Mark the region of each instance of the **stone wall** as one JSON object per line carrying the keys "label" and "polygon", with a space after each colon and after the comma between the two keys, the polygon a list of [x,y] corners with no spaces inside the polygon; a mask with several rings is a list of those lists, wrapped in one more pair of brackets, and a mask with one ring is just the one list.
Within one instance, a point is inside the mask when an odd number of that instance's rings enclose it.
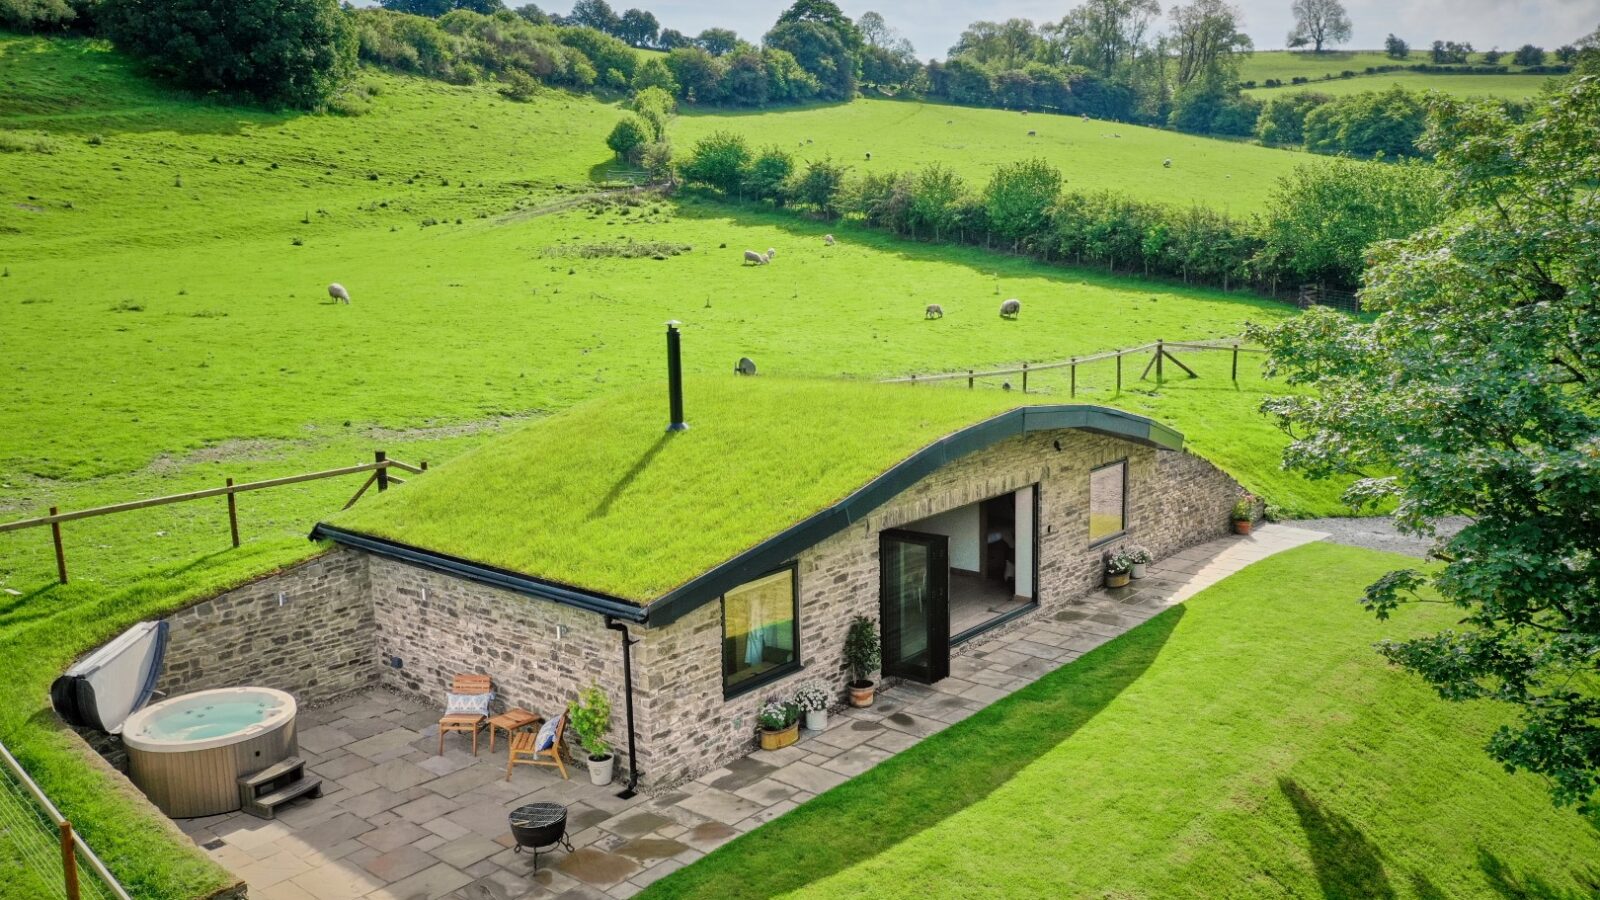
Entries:
{"label": "stone wall", "polygon": [[[383,685],[442,707],[452,676],[463,673],[490,674],[496,689],[495,712],[517,705],[545,718],[558,715],[581,689],[598,682],[614,706],[609,741],[618,748],[619,770],[626,771],[625,699],[620,632],[607,629],[602,616],[385,558],[373,557],[369,561],[371,596],[376,626],[374,649]],[[567,740],[575,748],[576,736],[568,729]]]}
{"label": "stone wall", "polygon": [[277,688],[294,694],[302,703],[315,703],[377,683],[374,622],[368,587],[367,555],[354,551],[336,550],[169,615],[170,629],[163,674],[157,688],[170,696],[206,689],[250,685]]}
{"label": "stone wall", "polygon": [[[1157,450],[1107,436],[1067,430],[1015,437],[936,471],[857,524],[803,553],[799,558],[800,672],[750,693],[724,701],[721,683],[721,625],[719,604],[710,604],[665,627],[645,629],[637,660],[641,674],[637,697],[642,766],[650,783],[671,783],[713,768],[750,749],[755,736],[755,711],[767,696],[791,694],[800,681],[815,677],[842,690],[848,678],[843,657],[844,634],[853,616],[879,617],[879,532],[1036,483],[1039,487],[1039,605],[1045,616],[1102,584],[1102,551],[1123,543],[1142,543],[1159,557],[1228,532],[1228,511],[1242,491],[1233,480],[1203,460],[1186,453]],[[1128,462],[1127,534],[1097,547],[1089,544],[1088,488],[1091,469],[1124,459]]]}

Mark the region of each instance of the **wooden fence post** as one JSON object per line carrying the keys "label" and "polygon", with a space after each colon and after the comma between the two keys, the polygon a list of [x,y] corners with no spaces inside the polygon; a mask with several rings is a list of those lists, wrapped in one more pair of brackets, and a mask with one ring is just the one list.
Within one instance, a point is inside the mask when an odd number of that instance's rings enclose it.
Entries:
{"label": "wooden fence post", "polygon": [[1072,357],[1069,365],[1070,383],[1069,392],[1069,397],[1075,398],[1076,394],[1076,357]]}
{"label": "wooden fence post", "polygon": [[[236,505],[236,494],[231,491],[227,494],[227,504],[232,544],[233,548],[238,548],[240,544]],[[230,488],[234,486],[234,479],[229,476],[226,480],[226,486]]]}
{"label": "wooden fence post", "polygon": [[[64,554],[64,549],[61,531],[59,522],[51,522],[51,529],[58,571],[58,577],[59,583],[64,585],[68,583],[68,576]],[[59,511],[58,507],[52,506],[48,512],[52,517],[57,515]]]}
{"label": "wooden fence post", "polygon": [[1233,344],[1232,353],[1232,381],[1237,383],[1238,375],[1239,344],[1237,342]]}
{"label": "wooden fence post", "polygon": [[969,389],[973,388],[975,383],[974,378],[974,370],[969,369],[968,376],[968,385]]}
{"label": "wooden fence post", "polygon": [[1116,356],[1116,393],[1120,395],[1122,388],[1122,381],[1123,355],[1121,350],[1119,349]]}
{"label": "wooden fence post", "polygon": [[377,487],[380,492],[386,491],[388,487],[389,481],[387,466],[386,452],[382,450],[375,451],[376,475],[376,481]]}
{"label": "wooden fence post", "polygon": [[419,468],[424,472],[428,471],[428,461],[424,459],[420,463]]}
{"label": "wooden fence post", "polygon": [[68,900],[80,900],[80,891],[76,860],[74,835],[69,821],[63,820],[59,827],[65,890]]}
{"label": "wooden fence post", "polygon": [[1024,362],[1022,365],[1022,378],[1021,382],[1022,386],[1022,391],[1025,395],[1028,391],[1028,363]]}
{"label": "wooden fence post", "polygon": [[1155,359],[1157,380],[1159,387],[1163,382],[1164,375],[1163,358],[1165,355],[1164,344],[1164,340],[1158,339]]}

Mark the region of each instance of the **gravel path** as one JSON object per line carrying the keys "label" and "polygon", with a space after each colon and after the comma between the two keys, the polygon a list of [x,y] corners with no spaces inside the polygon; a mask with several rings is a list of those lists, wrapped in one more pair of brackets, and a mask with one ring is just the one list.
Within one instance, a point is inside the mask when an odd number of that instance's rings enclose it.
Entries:
{"label": "gravel path", "polygon": [[[1299,520],[1288,523],[1297,527],[1326,532],[1331,542],[1403,554],[1423,558],[1432,544],[1432,539],[1399,533],[1392,519],[1385,517],[1362,517],[1358,518],[1330,518]],[[1448,517],[1437,522],[1439,538],[1451,537],[1470,521],[1464,517]]]}

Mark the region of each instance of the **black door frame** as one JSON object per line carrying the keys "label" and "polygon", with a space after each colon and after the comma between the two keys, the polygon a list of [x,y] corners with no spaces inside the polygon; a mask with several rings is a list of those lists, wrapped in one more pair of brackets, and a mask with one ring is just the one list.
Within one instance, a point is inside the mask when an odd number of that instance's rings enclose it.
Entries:
{"label": "black door frame", "polygon": [[[889,529],[880,533],[880,629],[883,641],[883,675],[899,676],[925,683],[932,683],[948,677],[951,641],[949,631],[949,559],[948,536],[900,529]],[[917,544],[928,549],[925,577],[927,581],[927,603],[924,613],[927,649],[925,666],[906,666],[901,664],[899,645],[901,629],[897,614],[892,616],[888,600],[889,580],[886,547],[889,542]]]}

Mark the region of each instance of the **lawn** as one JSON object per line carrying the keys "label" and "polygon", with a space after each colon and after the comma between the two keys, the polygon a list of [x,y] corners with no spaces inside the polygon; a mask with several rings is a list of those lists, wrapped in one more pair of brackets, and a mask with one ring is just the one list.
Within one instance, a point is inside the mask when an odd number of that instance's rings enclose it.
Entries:
{"label": "lawn", "polygon": [[1535,97],[1550,80],[1552,76],[1519,74],[1489,75],[1447,75],[1410,72],[1394,72],[1272,88],[1248,89],[1244,92],[1262,101],[1292,93],[1315,92],[1335,96],[1343,96],[1369,91],[1383,91],[1398,86],[1414,91],[1438,91],[1458,97],[1483,97],[1520,100]]}
{"label": "lawn", "polygon": [[696,140],[720,129],[743,133],[754,147],[773,145],[792,151],[800,160],[830,158],[847,163],[855,173],[908,171],[937,162],[953,169],[975,187],[981,187],[999,164],[1042,156],[1062,171],[1067,191],[1118,191],[1144,200],[1183,206],[1198,204],[1242,216],[1263,209],[1276,180],[1317,158],[1291,151],[1100,120],[906,101],[860,99],[851,103],[752,111],[688,110],[672,126],[672,136],[680,148],[689,149]]}
{"label": "lawn", "polygon": [[651,886],[641,897],[876,897],[982,896],[1247,897],[1589,897],[1600,891],[1600,829],[1572,811],[1553,809],[1538,778],[1504,773],[1480,749],[1502,714],[1488,705],[1445,705],[1415,678],[1387,666],[1371,648],[1374,641],[1448,626],[1455,617],[1445,609],[1409,610],[1388,623],[1377,623],[1353,601],[1363,586],[1403,558],[1316,543],[1272,558],[1226,580],[1185,603]]}
{"label": "lawn", "polygon": [[[739,356],[754,356],[765,375],[871,378],[1062,358],[1151,340],[1235,336],[1244,322],[1280,319],[1293,311],[1246,295],[1109,277],[966,248],[915,244],[841,225],[697,202],[595,196],[613,163],[602,142],[618,111],[592,99],[551,92],[523,105],[489,90],[366,72],[379,91],[370,114],[355,118],[272,113],[166,92],[140,79],[122,58],[95,41],[0,36],[0,129],[22,133],[43,150],[0,154],[0,353],[9,390],[0,396],[0,520],[34,516],[52,504],[68,509],[363,462],[379,447],[400,460],[442,462],[522,423],[662,375],[662,321],[682,319],[689,374],[726,377]],[[73,584],[58,587],[47,529],[0,536],[0,735],[140,897],[181,898],[226,879],[175,835],[152,827],[140,807],[84,762],[47,708],[47,685],[74,657],[134,623],[314,553],[305,531],[345,502],[359,480],[322,481],[240,497],[243,548],[229,549],[223,500],[168,506],[63,526]],[[1275,467],[1283,439],[1254,409],[1269,386],[1248,366],[1237,389],[1218,369],[1220,354],[1200,378],[1107,393],[1108,369],[1084,374],[1083,394],[1162,419],[1289,514],[1337,513],[1337,485],[1310,483]],[[781,248],[773,266],[741,267],[743,248]],[[1024,299],[1022,320],[1002,323],[995,311],[1004,297]],[[1205,141],[1206,146],[1295,161],[1295,155]],[[351,289],[352,306],[328,304],[329,281]],[[942,303],[946,319],[923,321],[928,302]],[[1043,380],[1038,388],[1061,400],[1066,389]]]}

